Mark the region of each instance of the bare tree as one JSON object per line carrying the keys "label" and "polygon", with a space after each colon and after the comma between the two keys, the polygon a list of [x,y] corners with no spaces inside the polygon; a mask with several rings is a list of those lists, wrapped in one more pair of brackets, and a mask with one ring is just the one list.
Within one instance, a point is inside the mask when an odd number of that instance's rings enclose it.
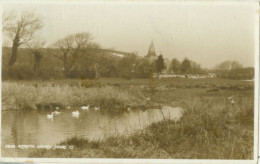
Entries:
{"label": "bare tree", "polygon": [[27,42],[27,47],[31,49],[31,50],[34,55],[34,64],[33,69],[34,71],[38,71],[40,66],[40,64],[42,57],[41,50],[45,44],[46,42],[44,40],[40,39],[37,39],[33,40],[28,43]]}
{"label": "bare tree", "polygon": [[4,12],[2,18],[2,31],[6,31],[7,29],[11,24],[14,20],[16,16],[14,12],[12,11],[6,11],[8,12]]}
{"label": "bare tree", "polygon": [[62,57],[64,69],[64,75],[67,76],[68,76],[74,65],[76,60],[79,56],[81,51],[86,48],[88,44],[91,39],[91,35],[89,33],[85,32],[83,33],[78,33],[69,35],[64,38],[59,40],[55,43],[54,44],[54,48],[58,48],[62,54]]}
{"label": "bare tree", "polygon": [[33,39],[34,35],[38,31],[42,28],[42,18],[33,11],[24,10],[19,16],[12,13],[13,14],[7,13],[3,14],[3,32],[7,34],[10,39],[12,39],[13,44],[12,45],[12,54],[8,64],[10,69],[15,63],[17,58],[18,48],[20,46],[26,44]]}

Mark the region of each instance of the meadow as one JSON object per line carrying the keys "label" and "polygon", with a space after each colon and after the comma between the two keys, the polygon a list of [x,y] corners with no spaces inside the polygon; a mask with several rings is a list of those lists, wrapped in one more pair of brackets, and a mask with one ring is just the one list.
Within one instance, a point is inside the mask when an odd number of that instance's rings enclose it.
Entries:
{"label": "meadow", "polygon": [[157,107],[161,105],[180,105],[179,101],[189,95],[201,96],[205,94],[208,96],[227,96],[233,93],[241,93],[245,94],[252,93],[254,87],[252,82],[241,81],[221,79],[184,79],[182,78],[166,79],[114,79],[103,78],[105,79],[93,80],[65,80],[43,81],[4,81],[2,84],[2,110],[29,109],[54,109],[58,107],[65,110],[67,106],[76,107],[85,105],[98,106],[105,110],[111,110],[115,109],[120,110],[124,109],[129,106],[133,108],[140,108],[147,109],[153,107]]}
{"label": "meadow", "polygon": [[[154,123],[145,129],[136,131],[131,136],[110,136],[103,140],[91,141],[80,136],[73,136],[64,141],[61,141],[60,145],[74,145],[74,150],[35,150],[30,153],[30,157],[62,157],[67,158],[71,157],[80,158],[168,158],[195,159],[253,159],[254,117],[254,86],[253,82],[213,78],[211,79],[199,79],[174,78],[170,79],[117,79],[81,80],[31,81],[4,81],[2,84],[2,110],[33,110],[54,108],[57,106],[64,110],[68,106],[80,106],[85,105],[100,106],[102,111],[115,112],[122,112],[128,107],[147,110],[165,105],[183,107],[183,117],[177,122],[170,120],[164,120],[158,123]],[[233,96],[235,102],[233,105],[227,97]]]}

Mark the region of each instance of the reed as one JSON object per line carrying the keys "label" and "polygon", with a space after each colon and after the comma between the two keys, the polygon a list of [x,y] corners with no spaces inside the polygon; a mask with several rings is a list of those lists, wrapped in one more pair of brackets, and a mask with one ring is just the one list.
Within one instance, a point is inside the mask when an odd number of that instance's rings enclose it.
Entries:
{"label": "reed", "polygon": [[155,123],[144,129],[133,132],[130,136],[125,135],[119,136],[110,136],[101,141],[91,141],[87,139],[79,137],[69,138],[61,144],[73,145],[76,149],[72,151],[67,150],[57,153],[51,150],[40,151],[36,151],[29,155],[33,157],[85,157],[100,158],[104,157],[109,158],[164,158],[187,159],[253,159],[253,147],[254,127],[253,123],[254,117],[254,113],[253,98],[240,96],[234,97],[240,102],[233,105],[228,101],[226,97],[206,97],[200,98],[192,96],[188,97],[180,103],[184,110],[183,117],[177,122],[168,119]]}
{"label": "reed", "polygon": [[77,107],[85,105],[96,106],[100,106],[102,110],[112,110],[117,109],[126,110],[127,106],[131,106],[133,108],[142,107],[146,106],[145,102],[145,95],[138,90],[129,92],[129,91],[110,86],[106,86],[100,87],[90,88],[72,87],[67,85],[63,86],[56,85],[52,87],[53,86],[41,86],[35,87],[31,85],[19,83],[2,82],[2,110],[9,109],[46,109],[58,107],[65,110],[67,106]]}

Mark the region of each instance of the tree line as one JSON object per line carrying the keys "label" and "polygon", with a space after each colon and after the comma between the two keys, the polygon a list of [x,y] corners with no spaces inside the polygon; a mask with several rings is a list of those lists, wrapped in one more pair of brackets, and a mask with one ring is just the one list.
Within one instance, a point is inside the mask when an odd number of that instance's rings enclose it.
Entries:
{"label": "tree line", "polygon": [[[56,41],[47,48],[44,48],[46,42],[44,39],[40,38],[39,33],[43,26],[43,18],[34,11],[24,11],[19,15],[12,12],[3,14],[3,32],[12,42],[12,49],[3,48],[3,67],[2,71],[3,79],[7,79],[11,78],[18,79],[41,78],[47,79],[68,78],[91,78],[108,77],[139,78],[147,78],[153,76],[153,74],[169,73],[178,74],[205,74],[210,70],[202,69],[200,65],[193,61],[186,58],[181,61],[175,58],[170,61],[170,63],[167,63],[162,54],[157,57],[157,59],[151,62],[144,57],[139,56],[135,53],[125,55],[122,57],[114,55],[113,52],[103,51],[101,46],[93,41],[93,37],[90,33],[86,32],[70,34]],[[215,69],[210,71],[216,71],[220,77],[228,78],[232,75],[227,75],[227,70],[242,69],[242,65],[234,61],[232,62],[228,61],[217,65]],[[20,53],[20,61],[16,62]]]}

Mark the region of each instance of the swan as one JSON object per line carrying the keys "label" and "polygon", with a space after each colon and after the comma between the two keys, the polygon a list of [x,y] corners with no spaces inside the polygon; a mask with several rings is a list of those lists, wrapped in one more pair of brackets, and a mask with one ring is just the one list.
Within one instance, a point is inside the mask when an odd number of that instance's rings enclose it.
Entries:
{"label": "swan", "polygon": [[54,111],[53,113],[54,115],[58,115],[62,112],[56,111]]}
{"label": "swan", "polygon": [[74,111],[73,110],[72,115],[78,115],[81,114],[77,111]]}
{"label": "swan", "polygon": [[49,119],[53,119],[53,113],[54,115],[53,111],[51,114],[47,114],[47,118]]}
{"label": "swan", "polygon": [[148,101],[152,100],[150,98],[146,98],[147,102]]}
{"label": "swan", "polygon": [[227,98],[230,100],[233,99],[233,95]]}
{"label": "swan", "polygon": [[130,106],[129,108],[128,106],[127,111],[130,112],[131,110]]}
{"label": "swan", "polygon": [[70,105],[69,107],[68,105],[67,109],[71,109]]}
{"label": "swan", "polygon": [[96,111],[100,110],[100,107],[96,107],[94,108]]}
{"label": "swan", "polygon": [[72,113],[72,117],[78,118],[80,113],[77,111],[73,111]]}
{"label": "swan", "polygon": [[235,102],[232,98],[231,103],[232,104],[233,104],[234,106]]}
{"label": "swan", "polygon": [[57,110],[59,110],[59,107],[54,108]]}
{"label": "swan", "polygon": [[84,110],[89,110],[89,105],[87,106],[82,106],[81,109]]}

